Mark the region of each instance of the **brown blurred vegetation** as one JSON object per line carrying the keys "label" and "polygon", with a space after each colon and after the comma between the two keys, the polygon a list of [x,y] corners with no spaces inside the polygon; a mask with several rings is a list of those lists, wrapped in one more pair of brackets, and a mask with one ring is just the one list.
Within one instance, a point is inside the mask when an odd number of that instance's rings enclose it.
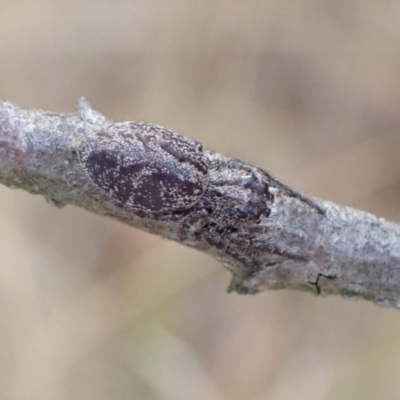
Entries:
{"label": "brown blurred vegetation", "polygon": [[[98,110],[114,120],[136,119],[160,124],[203,142],[206,146],[259,165],[297,189],[319,197],[366,210],[400,222],[400,5],[399,1],[311,0],[284,1],[264,0],[198,0],[120,0],[112,1],[42,0],[0,0],[0,96],[26,106],[58,111],[71,111],[78,96],[86,96]],[[230,275],[212,258],[70,206],[60,210],[47,205],[43,198],[1,187],[0,212],[0,398],[13,400],[104,399],[239,400],[400,399],[400,313],[363,302],[349,302],[339,298],[318,299],[304,293],[268,292],[252,297],[225,294]]]}

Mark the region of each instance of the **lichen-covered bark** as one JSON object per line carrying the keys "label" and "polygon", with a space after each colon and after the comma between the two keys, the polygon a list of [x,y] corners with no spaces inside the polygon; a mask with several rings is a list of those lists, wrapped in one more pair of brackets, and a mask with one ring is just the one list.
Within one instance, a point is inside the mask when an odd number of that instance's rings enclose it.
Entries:
{"label": "lichen-covered bark", "polygon": [[[57,206],[73,204],[98,214],[114,218],[151,233],[157,234],[205,252],[220,260],[234,275],[229,289],[242,293],[256,293],[268,288],[273,289],[287,288],[309,291],[320,295],[339,294],[345,297],[362,298],[387,306],[400,307],[400,227],[366,213],[319,200],[308,198],[293,191],[260,169],[206,150],[202,156],[207,166],[207,182],[204,192],[194,204],[181,197],[182,205],[191,204],[181,208],[165,207],[158,213],[156,208],[136,207],[134,197],[126,204],[117,201],[92,180],[79,159],[80,146],[87,137],[100,130],[112,135],[114,125],[91,107],[83,98],[78,103],[77,112],[72,114],[60,114],[22,108],[12,103],[0,100],[0,182],[10,187],[23,189],[34,194],[41,194]],[[193,162],[193,154],[179,154],[165,147],[161,147],[170,153],[163,158],[164,165]],[[180,190],[180,183],[174,182],[174,190]],[[147,125],[131,123],[141,129]],[[181,182],[187,182],[192,177],[186,176]],[[147,157],[145,150],[141,157]]]}

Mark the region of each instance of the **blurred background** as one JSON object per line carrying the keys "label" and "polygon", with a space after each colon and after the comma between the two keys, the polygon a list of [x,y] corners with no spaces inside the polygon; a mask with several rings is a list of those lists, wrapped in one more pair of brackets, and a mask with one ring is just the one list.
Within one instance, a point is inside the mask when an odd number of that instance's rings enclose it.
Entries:
{"label": "blurred background", "polygon": [[[134,120],[157,123],[202,142],[207,147],[258,165],[294,188],[314,196],[359,208],[400,223],[400,1],[392,0],[362,2],[354,0],[195,0],[118,0],[112,1],[44,0],[0,0],[0,96],[23,106],[72,113],[77,97],[86,96],[96,109],[115,121]],[[46,204],[44,198],[0,187],[0,398],[13,400],[104,399],[239,400],[400,399],[400,312],[364,302],[351,302],[338,298],[319,299],[308,294],[287,291],[265,292],[253,297],[225,293],[230,276],[216,261],[200,253],[73,207],[58,209]]]}

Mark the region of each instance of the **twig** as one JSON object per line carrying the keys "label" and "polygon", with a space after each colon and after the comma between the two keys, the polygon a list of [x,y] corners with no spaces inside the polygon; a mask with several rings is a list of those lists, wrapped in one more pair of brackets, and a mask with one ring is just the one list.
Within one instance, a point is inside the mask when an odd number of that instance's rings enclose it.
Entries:
{"label": "twig", "polygon": [[114,218],[136,227],[203,251],[220,260],[233,275],[230,291],[253,294],[263,290],[287,288],[305,290],[321,295],[338,294],[350,298],[364,298],[385,306],[400,307],[400,227],[363,212],[303,196],[290,189],[260,169],[201,148],[200,144],[155,125],[134,122],[113,124],[93,109],[85,99],[80,99],[75,114],[61,114],[21,108],[13,103],[0,100],[0,182],[10,187],[23,189],[34,194],[41,194],[57,206],[72,204],[98,214]]}

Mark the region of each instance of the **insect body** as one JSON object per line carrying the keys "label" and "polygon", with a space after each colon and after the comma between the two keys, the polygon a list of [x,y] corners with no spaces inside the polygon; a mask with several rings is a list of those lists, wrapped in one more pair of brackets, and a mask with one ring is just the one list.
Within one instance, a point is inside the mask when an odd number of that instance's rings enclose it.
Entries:
{"label": "insect body", "polygon": [[134,211],[139,211],[147,217],[188,209],[200,200],[204,193],[208,182],[208,166],[200,144],[156,125],[131,122],[124,122],[109,125],[88,135],[80,144],[78,148],[78,154],[80,162],[92,181],[118,203]]}

